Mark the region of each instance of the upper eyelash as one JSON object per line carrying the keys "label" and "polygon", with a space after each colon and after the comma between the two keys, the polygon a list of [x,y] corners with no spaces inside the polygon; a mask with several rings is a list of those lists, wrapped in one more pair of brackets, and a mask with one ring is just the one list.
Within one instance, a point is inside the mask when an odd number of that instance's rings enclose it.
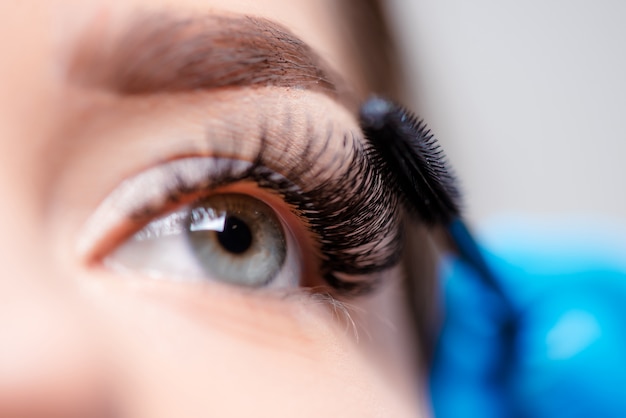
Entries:
{"label": "upper eyelash", "polygon": [[[333,288],[344,293],[354,295],[371,291],[377,283],[377,278],[354,281],[346,280],[346,276],[361,276],[379,272],[397,264],[402,253],[402,221],[398,213],[398,201],[395,193],[388,193],[386,186],[377,169],[372,165],[363,149],[356,149],[351,153],[353,160],[347,165],[357,168],[358,172],[347,170],[338,178],[330,176],[333,180],[320,183],[311,189],[294,192],[290,179],[301,175],[302,171],[290,172],[284,177],[276,175],[264,166],[263,149],[262,146],[251,176],[261,187],[271,188],[280,193],[285,201],[297,209],[299,214],[307,219],[309,227],[319,238],[323,264],[322,276]],[[347,132],[344,137],[344,144],[351,142],[355,148],[360,142],[353,136],[349,142],[347,135],[354,135]],[[375,238],[389,239],[381,248]],[[364,189],[373,193],[368,193]]]}
{"label": "upper eyelash", "polygon": [[[308,120],[307,142],[295,159],[301,164],[292,164],[285,173],[278,173],[281,160],[268,152],[268,138],[265,130],[261,130],[260,145],[254,159],[244,171],[236,165],[237,153],[221,161],[232,161],[223,165],[219,173],[209,173],[207,178],[195,184],[188,184],[174,172],[170,173],[174,181],[165,187],[166,203],[179,203],[187,196],[204,192],[244,180],[252,180],[261,187],[275,192],[304,219],[307,227],[318,238],[321,260],[321,274],[325,281],[339,293],[353,295],[371,291],[380,279],[374,274],[398,264],[402,251],[402,220],[399,215],[399,202],[396,194],[387,189],[376,163],[371,161],[359,135],[349,131],[339,136],[346,151],[343,155],[334,155],[328,164],[320,167],[315,164],[326,152],[330,140],[338,138],[329,124],[325,131],[324,144],[316,154],[311,152],[314,139],[313,121]],[[146,205],[130,215],[135,222],[142,222],[163,212],[163,208],[160,202],[157,206]],[[315,178],[326,172],[326,179],[313,185],[302,182],[304,176]],[[278,151],[279,155],[288,153],[286,148]],[[288,127],[290,122],[286,120],[284,126]],[[333,174],[328,174],[328,170],[334,170]]]}
{"label": "upper eyelash", "polygon": [[[380,279],[376,274],[399,263],[402,247],[402,220],[399,213],[399,203],[395,193],[390,192],[385,184],[375,161],[371,160],[359,134],[349,130],[338,135],[331,123],[322,128],[307,115],[305,134],[297,144],[287,132],[268,132],[261,122],[258,136],[259,146],[251,162],[250,152],[242,156],[234,141],[231,150],[208,157],[179,157],[140,174],[145,175],[151,170],[157,170],[157,180],[139,184],[145,200],[137,204],[137,188],[131,185],[138,177],[126,181],[107,198],[108,204],[97,209],[107,215],[111,209],[119,214],[108,221],[109,228],[102,227],[101,216],[92,217],[101,225],[95,236],[111,236],[110,227],[125,220],[119,216],[120,212],[136,226],[178,205],[220,187],[244,180],[252,180],[262,188],[273,190],[292,208],[318,240],[322,267],[319,272],[329,285],[341,294],[361,294],[372,290]],[[195,158],[210,158],[222,161],[219,169],[200,173],[191,179],[185,177],[184,172],[171,167],[184,167],[176,164]],[[288,119],[279,125],[282,129],[289,129],[290,124]],[[284,142],[269,140],[278,134]],[[280,149],[276,143],[284,144]],[[343,147],[339,152],[337,146]]]}
{"label": "upper eyelash", "polygon": [[[245,171],[234,169],[239,160],[218,159],[225,162],[219,174],[211,173],[210,177],[196,184],[188,184],[179,178],[165,196],[166,201],[180,201],[185,195],[196,194],[250,179],[260,187],[277,192],[287,204],[295,209],[297,216],[307,219],[305,223],[318,239],[322,261],[322,275],[326,282],[338,292],[352,295],[366,293],[374,289],[378,278],[371,275],[397,264],[401,253],[402,234],[401,221],[392,209],[397,207],[397,199],[393,193],[383,193],[382,180],[371,166],[362,165],[361,187],[375,180],[374,189],[381,193],[362,195],[356,194],[349,198],[350,182],[346,182],[347,173],[334,181],[337,185],[331,190],[343,189],[346,193],[334,193],[335,197],[330,196],[327,184],[320,184],[306,191],[290,180],[297,172],[288,178],[275,172],[264,164],[263,144],[256,159]],[[158,215],[162,210],[159,206],[142,208],[131,215],[135,222],[144,223],[148,219]],[[376,246],[375,237],[381,235],[390,241],[382,249]],[[355,234],[346,233],[345,227],[351,227],[359,232]],[[349,281],[346,276],[362,276]],[[371,196],[383,197],[382,203]],[[360,217],[354,212],[361,212]]]}

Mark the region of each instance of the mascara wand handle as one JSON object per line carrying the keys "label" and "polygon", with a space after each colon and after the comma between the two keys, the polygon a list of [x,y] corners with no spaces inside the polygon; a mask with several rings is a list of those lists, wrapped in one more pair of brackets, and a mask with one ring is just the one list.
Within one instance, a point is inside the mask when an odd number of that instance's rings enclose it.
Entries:
{"label": "mascara wand handle", "polygon": [[447,231],[455,246],[461,259],[475,269],[485,285],[497,294],[503,302],[507,308],[512,318],[514,315],[513,306],[493,272],[487,263],[474,236],[470,231],[465,221],[461,217],[456,217],[447,225]]}

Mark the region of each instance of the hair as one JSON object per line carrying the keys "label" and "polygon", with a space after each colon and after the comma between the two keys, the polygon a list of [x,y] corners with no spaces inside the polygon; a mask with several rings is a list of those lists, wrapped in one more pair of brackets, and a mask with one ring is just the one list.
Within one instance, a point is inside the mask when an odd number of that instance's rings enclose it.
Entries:
{"label": "hair", "polygon": [[380,95],[396,100],[400,98],[400,88],[403,78],[396,47],[396,43],[388,22],[387,16],[380,0],[344,0],[337,3],[343,20],[347,21],[346,41],[360,67],[362,74],[371,93]]}

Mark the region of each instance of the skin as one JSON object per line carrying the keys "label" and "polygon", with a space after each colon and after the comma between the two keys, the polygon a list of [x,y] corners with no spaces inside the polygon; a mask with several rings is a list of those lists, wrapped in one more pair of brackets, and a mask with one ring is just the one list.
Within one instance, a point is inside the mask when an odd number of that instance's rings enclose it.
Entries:
{"label": "skin", "polygon": [[[0,417],[58,417],[285,416],[398,417],[419,415],[416,353],[411,343],[414,337],[401,294],[400,267],[385,273],[390,279],[372,296],[345,301],[360,337],[352,333],[352,324],[334,302],[302,292],[278,293],[245,290],[217,282],[198,283],[158,280],[139,274],[124,276],[101,265],[98,250],[79,249],[89,219],[105,197],[125,179],[157,162],[158,157],[175,149],[168,131],[195,141],[203,120],[189,116],[202,111],[215,119],[242,110],[236,103],[241,92],[216,92],[127,99],[72,85],[67,78],[67,63],[84,33],[104,39],[137,10],[164,10],[191,13],[244,13],[262,16],[284,24],[311,47],[346,81],[357,98],[368,91],[342,38],[332,2],[311,1],[118,1],[32,0],[28,2],[5,2],[0,11],[0,50],[4,51],[0,74],[3,84],[0,99],[0,189],[4,197],[0,210],[0,263],[3,269],[0,285]],[[357,127],[353,111],[321,93],[286,91],[279,94],[293,94],[321,113],[334,109],[342,123]],[[93,247],[110,248],[117,243],[98,243]],[[215,100],[228,105],[213,107]]]}

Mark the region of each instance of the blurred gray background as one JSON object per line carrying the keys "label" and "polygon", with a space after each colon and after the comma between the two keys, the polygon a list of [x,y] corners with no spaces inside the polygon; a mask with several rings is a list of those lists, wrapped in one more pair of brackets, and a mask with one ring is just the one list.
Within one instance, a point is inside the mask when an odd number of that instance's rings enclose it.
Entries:
{"label": "blurred gray background", "polygon": [[626,2],[617,0],[590,1],[538,0],[507,2],[492,0],[463,1],[459,0],[387,0],[388,12],[394,22],[409,78],[406,101],[427,121],[444,147],[462,183],[470,219],[478,224],[501,214],[546,215],[587,215],[626,221],[626,194],[624,190],[626,147]]}

